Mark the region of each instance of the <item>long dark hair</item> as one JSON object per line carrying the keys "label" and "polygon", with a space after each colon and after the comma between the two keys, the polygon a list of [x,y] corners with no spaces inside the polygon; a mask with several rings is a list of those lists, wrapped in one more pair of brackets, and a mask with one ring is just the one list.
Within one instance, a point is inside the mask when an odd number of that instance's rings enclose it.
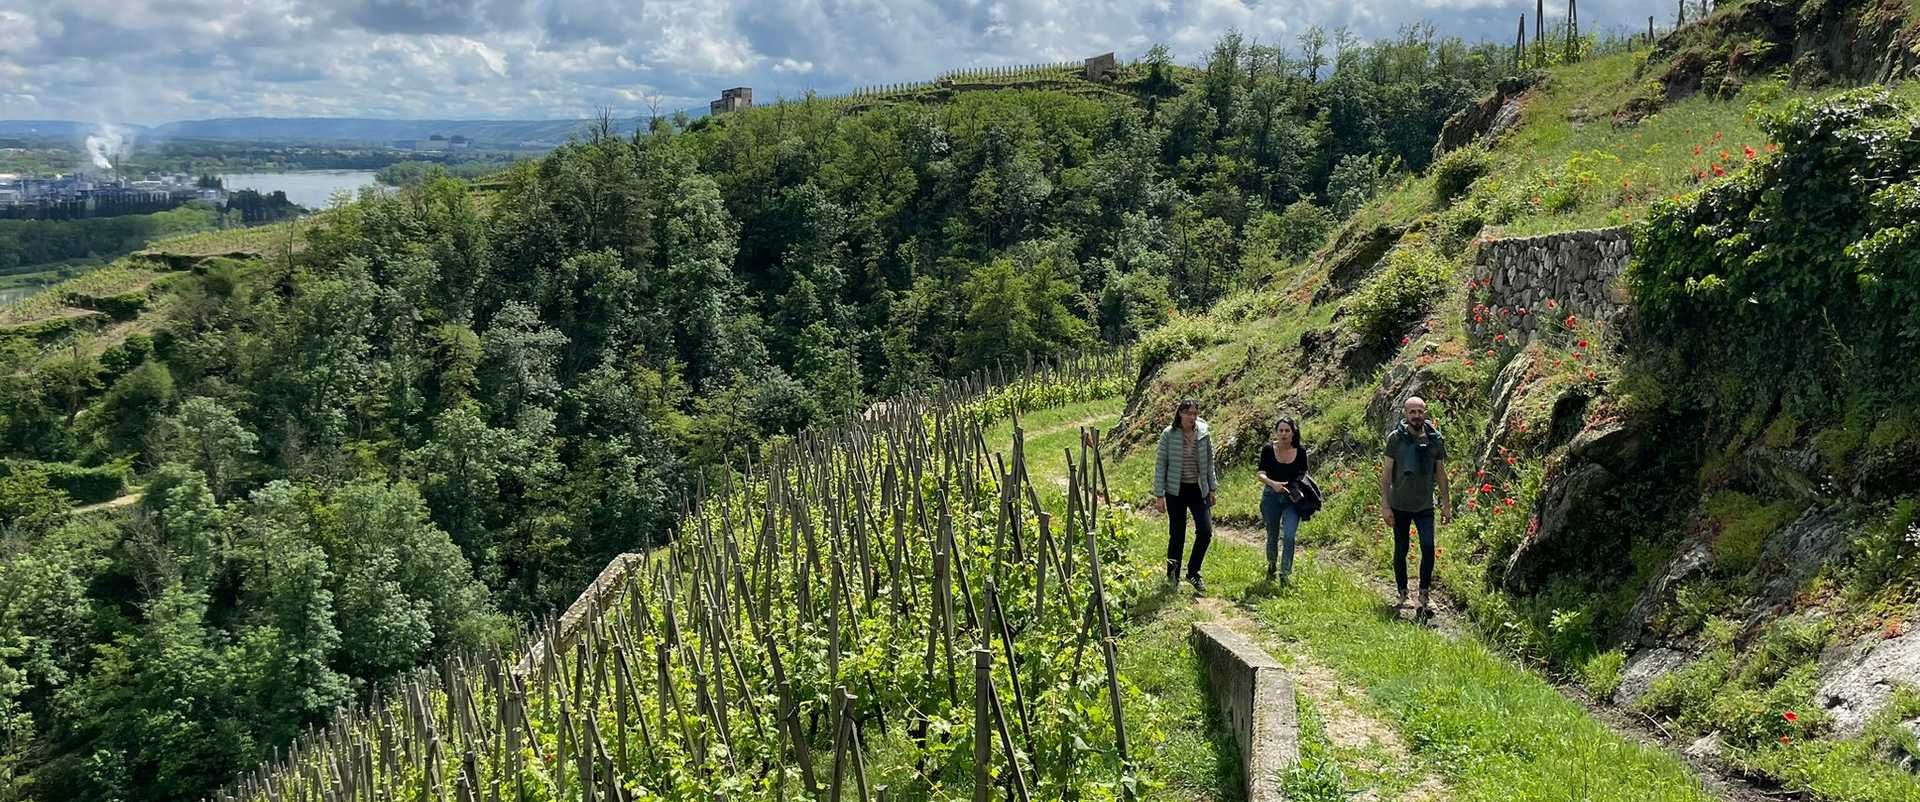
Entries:
{"label": "long dark hair", "polygon": [[1175,429],[1180,429],[1180,416],[1182,412],[1190,409],[1195,411],[1197,421],[1199,405],[1197,400],[1190,398],[1185,398],[1177,404],[1172,417],[1170,428]]}
{"label": "long dark hair", "polygon": [[1282,416],[1275,420],[1269,430],[1277,429],[1279,425],[1284,424],[1288,425],[1291,431],[1292,447],[1296,449],[1303,448],[1301,431],[1296,419],[1292,417]]}

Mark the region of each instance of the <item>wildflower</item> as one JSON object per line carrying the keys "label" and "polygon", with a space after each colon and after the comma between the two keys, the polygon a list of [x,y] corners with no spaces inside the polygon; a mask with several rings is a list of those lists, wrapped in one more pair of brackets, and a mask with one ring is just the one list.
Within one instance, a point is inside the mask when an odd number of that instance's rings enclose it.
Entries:
{"label": "wildflower", "polygon": [[1504,342],[1506,338],[1506,334],[1497,334],[1495,338],[1495,342]]}
{"label": "wildflower", "polygon": [[1695,145],[1692,150],[1694,156],[1698,156],[1702,154],[1702,147],[1699,145]]}
{"label": "wildflower", "polygon": [[1535,536],[1539,528],[1540,522],[1538,514],[1530,517],[1527,527],[1527,535],[1530,537]]}
{"label": "wildflower", "polygon": [[1480,488],[1480,492],[1490,494],[1493,492],[1493,486],[1489,483],[1483,483]]}
{"label": "wildflower", "polygon": [[1525,316],[1529,314],[1529,309],[1525,307],[1521,307],[1517,310],[1517,314],[1521,316]]}
{"label": "wildflower", "polygon": [[1764,147],[1765,152],[1770,154],[1779,151],[1779,146],[1775,143],[1767,143]]}
{"label": "wildflower", "polygon": [[1486,351],[1486,356],[1490,358],[1496,356],[1496,352],[1491,348]]}
{"label": "wildflower", "polygon": [[1797,723],[1799,717],[1797,715],[1795,711],[1789,710],[1783,713],[1783,718],[1790,723]]}
{"label": "wildflower", "polygon": [[1512,507],[1516,505],[1517,501],[1511,497],[1503,498],[1503,503],[1508,507]]}
{"label": "wildflower", "polygon": [[1726,171],[1717,163],[1712,165],[1712,172],[1717,177],[1726,176]]}
{"label": "wildflower", "polygon": [[1506,461],[1507,465],[1512,466],[1517,465],[1517,458],[1510,455],[1506,457]]}
{"label": "wildflower", "polygon": [[1464,365],[1467,367],[1473,367],[1474,361],[1470,358],[1464,360]]}
{"label": "wildflower", "polygon": [[1631,185],[1630,180],[1624,179],[1622,181],[1622,190],[1631,190]]}
{"label": "wildflower", "polygon": [[1570,314],[1565,318],[1564,325],[1568,328],[1573,328],[1577,323],[1577,315]]}
{"label": "wildflower", "polygon": [[1588,348],[1589,344],[1588,340],[1582,339],[1577,342],[1577,348],[1584,349]]}
{"label": "wildflower", "polygon": [[1492,510],[1492,514],[1497,515],[1495,516],[1502,514],[1502,509],[1498,507],[1494,507]]}
{"label": "wildflower", "polygon": [[1546,305],[1548,310],[1553,311],[1557,309],[1557,304],[1556,300],[1551,298],[1546,300]]}
{"label": "wildflower", "polygon": [[1792,740],[1790,736],[1784,735],[1780,737],[1779,741],[1782,745],[1786,745],[1790,744]]}
{"label": "wildflower", "polygon": [[1725,162],[1729,160],[1730,156],[1729,152],[1725,150],[1720,150],[1718,157],[1718,161]]}
{"label": "wildflower", "polygon": [[1589,381],[1593,381],[1597,380],[1596,374],[1593,371],[1589,370],[1586,375]]}
{"label": "wildflower", "polygon": [[1746,159],[1750,160],[1756,157],[1756,151],[1750,146],[1743,146],[1744,155]]}
{"label": "wildflower", "polygon": [[1410,336],[1402,336],[1400,343],[1403,346],[1410,344]]}
{"label": "wildflower", "polygon": [[1712,137],[1712,141],[1716,142],[1720,141],[1723,137],[1723,132],[1717,130]]}
{"label": "wildflower", "polygon": [[1531,202],[1535,205],[1543,205],[1543,198],[1538,195],[1534,195]]}
{"label": "wildflower", "polygon": [[1436,547],[1435,552],[1436,556],[1444,556],[1444,548]]}
{"label": "wildflower", "polygon": [[1469,499],[1467,502],[1467,507],[1470,511],[1477,509],[1477,501],[1473,499]]}

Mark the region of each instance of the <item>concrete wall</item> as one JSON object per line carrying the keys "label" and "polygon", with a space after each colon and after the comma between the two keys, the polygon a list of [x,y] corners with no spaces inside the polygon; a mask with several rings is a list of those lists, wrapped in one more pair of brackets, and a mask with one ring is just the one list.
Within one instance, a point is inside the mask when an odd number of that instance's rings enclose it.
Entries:
{"label": "concrete wall", "polygon": [[1299,755],[1297,710],[1292,679],[1270,655],[1221,623],[1205,622],[1193,624],[1192,638],[1197,655],[1208,676],[1213,695],[1240,749],[1248,802],[1276,802],[1284,799],[1280,782],[1281,774],[1297,762]]}
{"label": "concrete wall", "polygon": [[1569,313],[1583,321],[1614,320],[1627,307],[1627,297],[1619,279],[1631,257],[1631,240],[1625,228],[1568,231],[1545,235],[1487,240],[1478,245],[1473,274],[1475,289],[1470,295],[1466,318],[1469,334],[1479,343],[1504,333],[1512,341],[1527,342],[1541,331],[1560,328]]}

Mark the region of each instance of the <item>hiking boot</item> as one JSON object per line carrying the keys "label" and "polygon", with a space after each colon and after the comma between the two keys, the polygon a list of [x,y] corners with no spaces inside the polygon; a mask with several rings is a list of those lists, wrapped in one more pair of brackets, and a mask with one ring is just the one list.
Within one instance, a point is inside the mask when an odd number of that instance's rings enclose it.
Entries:
{"label": "hiking boot", "polygon": [[1274,563],[1269,563],[1266,568],[1265,577],[1265,581],[1270,583],[1275,580],[1277,573],[1277,567]]}
{"label": "hiking boot", "polygon": [[1169,571],[1166,576],[1166,582],[1168,590],[1173,590],[1177,589],[1179,582],[1179,574],[1174,571]]}
{"label": "hiking boot", "polygon": [[1398,591],[1397,600],[1395,605],[1396,609],[1407,607],[1409,597],[1407,591],[1403,589]]}
{"label": "hiking boot", "polygon": [[1429,592],[1426,590],[1421,590],[1418,599],[1418,606],[1421,611],[1426,612],[1430,612],[1430,603]]}
{"label": "hiking boot", "polygon": [[1188,577],[1188,582],[1191,584],[1196,595],[1205,595],[1205,588],[1201,577],[1197,575]]}

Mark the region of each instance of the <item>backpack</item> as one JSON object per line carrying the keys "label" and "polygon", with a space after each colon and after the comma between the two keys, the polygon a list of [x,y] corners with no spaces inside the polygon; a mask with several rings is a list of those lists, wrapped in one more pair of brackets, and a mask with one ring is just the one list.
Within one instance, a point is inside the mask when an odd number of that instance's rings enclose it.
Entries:
{"label": "backpack", "polygon": [[1296,482],[1289,483],[1289,495],[1296,513],[1301,521],[1309,520],[1322,506],[1323,498],[1321,490],[1309,473],[1303,473]]}

